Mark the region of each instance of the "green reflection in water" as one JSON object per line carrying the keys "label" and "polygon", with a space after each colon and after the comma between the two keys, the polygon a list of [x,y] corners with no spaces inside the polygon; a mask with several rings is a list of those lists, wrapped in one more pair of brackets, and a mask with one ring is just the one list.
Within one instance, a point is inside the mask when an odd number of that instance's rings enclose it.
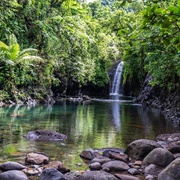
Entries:
{"label": "green reflection in water", "polygon": [[[129,101],[109,100],[99,100],[97,101],[93,101],[78,103],[65,101],[61,101],[53,106],[39,105],[30,108],[23,106],[15,106],[3,108],[0,109],[0,161],[4,162],[8,160],[24,161],[25,153],[36,151],[45,152],[50,158],[50,160],[61,160],[69,169],[76,170],[85,169],[87,168],[78,155],[85,149],[95,148],[114,147],[124,148],[133,140],[142,138],[155,139],[156,136],[161,133],[165,133],[178,132],[179,130],[174,128],[170,123],[166,121],[159,110],[145,108],[139,105],[130,103]],[[28,141],[22,136],[29,131],[35,130],[37,129],[44,129],[53,130],[67,135],[68,137],[64,144],[61,142],[44,142]],[[83,163],[82,167],[77,167],[76,163]]]}

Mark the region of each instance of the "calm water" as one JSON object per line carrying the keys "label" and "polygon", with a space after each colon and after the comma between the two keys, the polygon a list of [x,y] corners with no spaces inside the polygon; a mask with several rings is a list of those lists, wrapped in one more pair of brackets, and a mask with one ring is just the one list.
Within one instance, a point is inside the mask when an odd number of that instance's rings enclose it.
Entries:
{"label": "calm water", "polygon": [[[66,166],[72,170],[78,170],[87,168],[78,155],[85,149],[95,148],[114,147],[124,148],[131,142],[136,139],[144,138],[153,139],[159,134],[166,133],[178,132],[179,130],[172,126],[170,122],[166,121],[160,111],[154,109],[146,108],[138,104],[134,104],[127,99],[125,100],[102,100],[96,99],[96,100],[78,103],[79,102],[60,101],[56,104],[52,106],[43,105],[39,105],[30,108],[23,106],[15,106],[3,108],[0,108],[0,162],[4,162],[8,160],[23,161],[26,153],[34,151],[38,151],[45,152],[50,158],[50,160],[61,160]],[[63,143],[59,142],[44,142],[28,141],[22,136],[29,131],[36,130],[39,129],[44,129],[53,130],[64,134],[68,136],[67,140]],[[80,168],[75,164],[81,163],[83,164]]]}

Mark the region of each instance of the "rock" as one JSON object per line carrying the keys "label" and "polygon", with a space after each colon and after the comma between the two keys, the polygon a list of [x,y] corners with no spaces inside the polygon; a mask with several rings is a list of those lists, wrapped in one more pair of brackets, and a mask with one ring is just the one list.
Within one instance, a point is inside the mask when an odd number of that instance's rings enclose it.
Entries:
{"label": "rock", "polygon": [[80,157],[90,160],[91,160],[96,157],[101,156],[98,151],[94,150],[83,150],[83,151],[80,155]]}
{"label": "rock", "polygon": [[22,171],[25,173],[29,175],[33,175],[31,176],[38,175],[40,172],[36,169],[32,168],[28,168],[26,171]]}
{"label": "rock", "polygon": [[179,171],[180,163],[180,158],[178,158],[176,159],[168,165],[165,169],[160,172],[158,176],[158,180],[179,180],[180,178],[180,169]]}
{"label": "rock", "polygon": [[167,149],[174,154],[180,153],[180,145],[179,141],[175,142],[170,142],[168,145]]}
{"label": "rock", "polygon": [[132,175],[119,174],[115,174],[115,178],[116,177],[121,180],[141,180],[137,177],[131,176]]}
{"label": "rock", "polygon": [[31,164],[35,164],[39,165],[44,164],[48,164],[49,160],[49,159],[46,155],[39,153],[30,153],[26,155],[26,157],[25,162]]}
{"label": "rock", "polygon": [[176,153],[175,155],[174,153],[174,157],[175,159],[180,157],[180,153]]}
{"label": "rock", "polygon": [[156,137],[157,141],[166,141],[164,142],[169,143],[173,141],[180,141],[180,133],[175,133],[171,134],[161,134]]}
{"label": "rock", "polygon": [[103,171],[86,171],[84,174],[79,176],[80,177],[76,179],[78,180],[117,180],[117,178],[113,175]]}
{"label": "rock", "polygon": [[96,157],[92,159],[91,163],[98,162],[101,164],[103,164],[107,162],[111,161],[111,159],[103,156],[98,156],[100,157]]}
{"label": "rock", "polygon": [[0,170],[4,171],[15,170],[21,170],[26,168],[27,167],[22,165],[22,164],[15,162],[6,162],[1,164],[0,165]]}
{"label": "rock", "polygon": [[115,153],[124,154],[124,150],[119,148],[104,148],[100,151],[102,151],[102,155],[108,157],[109,157],[109,153],[114,152]]}
{"label": "rock", "polygon": [[23,172],[16,170],[9,170],[11,171],[7,171],[0,174],[0,180],[12,180],[10,179],[15,180],[28,180],[28,178]]}
{"label": "rock", "polygon": [[156,180],[157,178],[152,175],[147,175],[146,178],[146,180]]}
{"label": "rock", "polygon": [[47,168],[49,169],[45,169],[40,176],[40,180],[66,180],[65,176],[60,172],[57,170],[53,168]]}
{"label": "rock", "polygon": [[42,141],[59,141],[64,140],[68,137],[65,135],[54,131],[44,130],[34,130],[36,131],[31,131],[29,132],[25,135],[24,136],[27,140]]}
{"label": "rock", "polygon": [[101,168],[101,164],[98,162],[94,162],[95,163],[91,163],[89,166],[90,169],[93,170],[100,170]]}
{"label": "rock", "polygon": [[161,145],[163,148],[167,148],[168,146],[168,144],[164,141],[157,141],[157,143]]}
{"label": "rock", "polygon": [[53,168],[56,169],[62,173],[66,173],[70,171],[68,168],[66,168],[64,164],[60,161],[52,161],[54,162],[50,162],[48,165],[44,166],[45,169],[49,168]]}
{"label": "rock", "polygon": [[125,151],[125,155],[126,154],[133,159],[138,160],[143,160],[146,155],[150,153],[153,149],[161,147],[157,142],[151,140],[145,139],[139,139],[134,141],[128,145]]}
{"label": "rock", "polygon": [[66,166],[60,161],[53,161],[51,162],[45,166],[44,167],[45,169],[49,168],[53,168],[56,169],[62,173],[66,173],[70,171],[67,167],[66,169]]}
{"label": "rock", "polygon": [[127,163],[129,160],[129,158],[127,154],[122,154],[115,152],[109,152],[109,158],[122,161]]}
{"label": "rock", "polygon": [[174,157],[172,153],[165,149],[161,148],[157,148],[153,150],[144,158],[143,163],[143,165],[155,164],[156,165],[165,167],[169,164],[174,160]]}
{"label": "rock", "polygon": [[149,175],[158,176],[158,175],[162,170],[163,168],[159,166],[152,164],[151,164],[144,169],[144,173],[145,175]]}
{"label": "rock", "polygon": [[102,166],[102,170],[107,171],[125,171],[129,169],[130,167],[125,163],[124,162],[115,160],[116,161],[111,161],[103,164]]}
{"label": "rock", "polygon": [[131,169],[128,169],[128,173],[132,175],[136,175],[139,174],[137,169],[133,168],[129,168]]}

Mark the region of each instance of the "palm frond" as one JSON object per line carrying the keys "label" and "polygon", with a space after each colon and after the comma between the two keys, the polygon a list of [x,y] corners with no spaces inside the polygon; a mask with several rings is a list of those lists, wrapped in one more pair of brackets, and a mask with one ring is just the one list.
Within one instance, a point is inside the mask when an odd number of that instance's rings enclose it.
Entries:
{"label": "palm frond", "polygon": [[34,56],[28,55],[30,56],[25,56],[19,59],[19,62],[25,60],[23,61],[30,60],[40,62],[44,60],[40,57],[38,56]]}
{"label": "palm frond", "polygon": [[19,53],[19,57],[23,57],[24,55],[28,55],[34,53],[35,53],[39,50],[32,48],[28,48],[23,50]]}

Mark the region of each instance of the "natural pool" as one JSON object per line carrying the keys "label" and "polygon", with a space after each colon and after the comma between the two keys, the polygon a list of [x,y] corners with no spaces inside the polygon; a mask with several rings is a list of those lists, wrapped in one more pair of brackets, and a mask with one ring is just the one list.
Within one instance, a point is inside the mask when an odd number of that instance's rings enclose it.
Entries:
{"label": "natural pool", "polygon": [[[160,111],[155,109],[144,107],[139,104],[135,104],[128,98],[119,98],[117,99],[95,99],[91,101],[78,102],[62,100],[53,105],[37,105],[34,107],[19,106],[3,107],[0,108],[0,162],[4,162],[10,160],[20,162],[24,161],[25,155],[27,152],[38,151],[46,153],[50,158],[50,160],[61,160],[70,170],[79,170],[87,168],[79,156],[83,149],[97,148],[112,147],[125,148],[128,144],[134,140],[142,138],[146,138],[154,140],[157,135],[163,133],[167,133],[180,132],[170,122],[166,121],[164,117]],[[22,136],[29,131],[36,130],[39,129],[44,129],[53,130],[64,134],[68,137],[65,142],[44,142],[28,141]],[[77,166],[78,163],[82,163],[82,166]]]}

